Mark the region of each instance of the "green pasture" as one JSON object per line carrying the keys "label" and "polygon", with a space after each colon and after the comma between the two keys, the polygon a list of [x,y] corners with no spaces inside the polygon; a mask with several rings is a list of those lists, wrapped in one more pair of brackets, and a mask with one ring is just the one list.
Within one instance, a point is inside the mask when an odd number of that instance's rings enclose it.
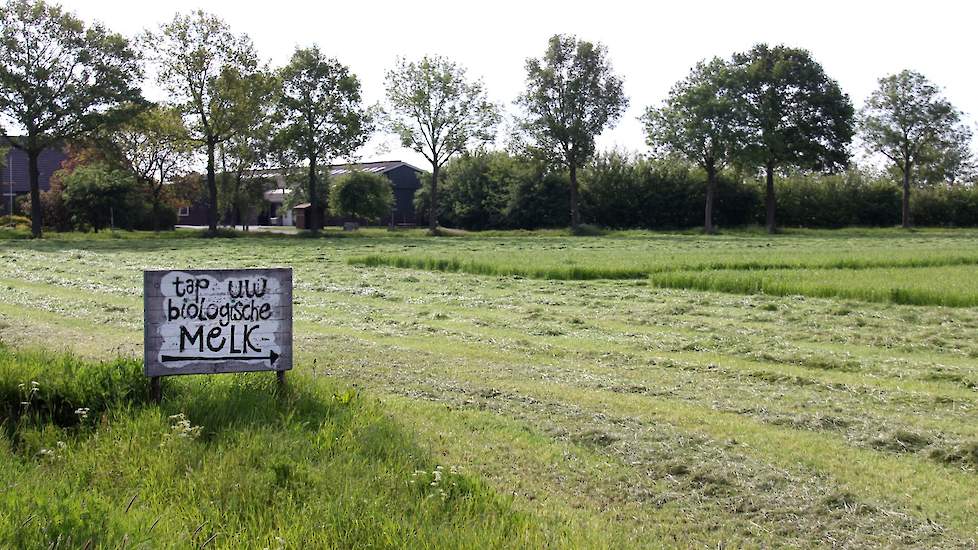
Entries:
{"label": "green pasture", "polygon": [[[8,486],[0,535],[8,545],[94,537],[84,514],[102,513],[105,546],[187,546],[233,547],[248,539],[263,547],[310,545],[403,546],[411,535],[427,547],[973,547],[978,536],[978,310],[978,232],[963,230],[790,231],[773,236],[747,231],[717,235],[626,232],[579,238],[558,232],[477,234],[434,238],[415,232],[372,230],[351,235],[332,230],[323,236],[255,235],[205,240],[190,232],[0,240],[0,388],[5,388],[0,482]],[[143,268],[284,266],[295,268],[296,367],[289,395],[280,400],[262,375],[188,378],[167,383],[162,408],[143,403],[136,361],[141,349],[141,285]],[[410,488],[414,471],[430,472],[454,468],[464,492],[445,500]],[[36,378],[44,392],[67,396],[58,413],[21,414],[18,387]],[[199,437],[174,439],[172,415],[202,429]],[[76,382],[65,362],[83,364],[97,374]],[[78,406],[101,410],[82,423],[65,421]]]}

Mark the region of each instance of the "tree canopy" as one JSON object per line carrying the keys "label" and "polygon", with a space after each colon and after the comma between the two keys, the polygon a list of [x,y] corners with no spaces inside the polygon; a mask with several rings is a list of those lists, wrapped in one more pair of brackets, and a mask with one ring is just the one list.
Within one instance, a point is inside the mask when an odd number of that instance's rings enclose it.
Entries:
{"label": "tree canopy", "polygon": [[881,154],[891,161],[901,172],[903,180],[902,223],[904,227],[910,227],[910,190],[914,179],[913,172],[915,167],[922,165],[937,169],[943,177],[948,170],[955,172],[967,167],[970,160],[970,152],[964,143],[970,142],[971,133],[961,122],[961,113],[941,94],[940,90],[920,73],[906,70],[880,79],[878,89],[870,95],[861,113],[861,131],[864,144],[869,152]]}
{"label": "tree canopy", "polygon": [[329,192],[329,202],[330,210],[335,214],[342,217],[349,217],[360,220],[375,221],[390,213],[393,202],[393,193],[390,180],[386,177],[380,174],[359,170],[355,170],[334,179]]}
{"label": "tree canopy", "polygon": [[628,106],[621,78],[614,73],[604,45],[579,40],[571,35],[555,35],[549,40],[548,47],[542,58],[531,58],[526,61],[527,89],[516,101],[524,110],[522,127],[537,152],[566,166],[570,173],[570,225],[576,229],[580,224],[577,172],[595,153],[595,138],[605,129],[613,126]]}
{"label": "tree canopy", "polygon": [[500,119],[498,106],[489,101],[482,82],[468,79],[465,68],[451,60],[438,56],[427,56],[416,62],[400,58],[396,67],[387,73],[387,107],[385,114],[388,129],[398,136],[403,146],[421,153],[432,167],[432,182],[429,198],[429,228],[432,232],[437,228],[438,208],[438,183],[440,170],[448,160],[472,147],[493,141],[496,127]]}
{"label": "tree canopy", "polygon": [[697,64],[686,78],[674,85],[663,105],[659,108],[649,107],[643,117],[648,143],[656,152],[665,155],[678,155],[702,167],[707,175],[707,186],[704,223],[704,231],[711,234],[714,230],[713,213],[718,171],[730,162],[740,141],[735,110],[737,99],[731,85],[731,75],[728,63],[718,57]]}
{"label": "tree canopy", "polygon": [[[110,31],[98,23],[88,25],[59,6],[40,1],[12,0],[0,8],[0,113],[10,145],[26,151],[29,161],[32,231],[34,237],[41,237],[43,224],[40,199],[38,157],[45,148],[87,135],[130,118],[144,106],[139,85],[143,75],[140,55],[124,37]],[[19,139],[9,139],[17,130],[25,134]]]}
{"label": "tree canopy", "polygon": [[217,230],[218,208],[215,157],[217,146],[253,126],[262,103],[268,101],[267,76],[263,74],[252,42],[247,36],[233,34],[227,24],[218,17],[199,10],[188,14],[177,14],[172,21],[163,25],[157,32],[146,34],[144,40],[158,68],[158,82],[170,95],[170,99],[181,111],[187,119],[191,138],[206,148],[207,162],[208,215],[209,230],[213,232]]}
{"label": "tree canopy", "polygon": [[326,56],[316,47],[296,49],[289,63],[280,72],[281,89],[276,111],[282,127],[279,138],[288,158],[308,163],[306,195],[311,203],[309,228],[315,231],[321,228],[319,184],[326,185],[319,178],[319,162],[350,155],[366,142],[372,131],[373,115],[362,103],[360,82],[350,69],[335,59]]}
{"label": "tree canopy", "polygon": [[848,97],[806,50],[779,45],[758,44],[747,52],[733,54],[731,74],[733,78],[738,130],[740,137],[736,152],[737,159],[743,166],[763,168],[767,181],[765,203],[767,228],[770,233],[776,231],[774,184],[775,173],[779,168],[792,167],[809,170],[836,171],[844,168],[849,160],[849,147],[854,131],[854,110]]}
{"label": "tree canopy", "polygon": [[107,140],[115,152],[117,157],[149,195],[154,210],[154,229],[158,229],[165,185],[176,172],[190,166],[192,146],[188,133],[178,110],[172,107],[154,105],[116,128],[107,134]]}

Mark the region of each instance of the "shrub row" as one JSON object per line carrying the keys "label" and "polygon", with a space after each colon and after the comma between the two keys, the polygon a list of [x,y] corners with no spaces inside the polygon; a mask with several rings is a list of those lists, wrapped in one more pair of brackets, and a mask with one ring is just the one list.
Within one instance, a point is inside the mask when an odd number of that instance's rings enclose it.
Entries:
{"label": "shrub row", "polygon": [[[497,151],[465,154],[446,165],[439,187],[439,221],[446,226],[475,230],[498,229],[530,229],[567,226],[569,217],[568,176],[536,160]],[[599,156],[580,176],[582,218],[585,223],[614,228],[683,229],[703,225],[706,179],[704,171],[677,161],[634,158],[614,152]],[[892,226],[900,223],[901,191],[899,184],[888,177],[854,167],[843,174],[786,174],[776,180],[777,214],[778,224],[787,227],[837,228],[849,226]],[[911,214],[915,225],[978,227],[978,189],[971,187],[912,189]],[[729,169],[719,175],[713,221],[722,228],[763,223],[764,182]],[[421,215],[427,214],[430,190],[430,179],[416,196],[416,205]]]}

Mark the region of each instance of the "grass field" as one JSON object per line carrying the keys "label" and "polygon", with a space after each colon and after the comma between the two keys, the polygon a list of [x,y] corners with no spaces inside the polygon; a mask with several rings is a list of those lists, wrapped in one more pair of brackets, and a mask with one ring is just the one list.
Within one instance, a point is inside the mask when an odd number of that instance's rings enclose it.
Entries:
{"label": "grass field", "polygon": [[[68,350],[94,360],[141,354],[141,269],[289,265],[295,267],[296,392],[329,405],[332,393],[359,392],[352,434],[373,422],[399,435],[396,455],[356,473],[376,450],[371,446],[350,448],[346,477],[392,503],[384,508],[326,508],[337,518],[371,509],[379,525],[402,524],[421,505],[412,493],[389,488],[408,471],[456,467],[472,490],[465,503],[434,510],[413,527],[432,545],[563,546],[600,547],[975,547],[978,534],[978,342],[974,337],[978,322],[978,232],[963,230],[856,230],[832,232],[802,231],[770,236],[746,232],[716,236],[629,232],[573,238],[556,232],[432,238],[416,233],[363,232],[354,238],[262,236],[207,240],[188,234],[0,241],[0,339],[12,349]],[[192,379],[169,386],[162,412],[142,404],[132,411],[112,412],[105,426],[47,428],[42,421],[6,430],[3,483],[27,484],[37,496],[73,494],[80,486],[70,462],[111,452],[112,434],[122,442],[138,420],[159,438],[170,429],[168,415],[181,413],[205,431],[188,461],[209,462],[225,447],[259,445],[317,472],[331,463],[303,442],[331,418],[331,410],[307,410],[283,421],[249,383],[227,376],[214,381]],[[136,519],[116,511],[112,533],[136,537],[172,494],[201,481],[203,493],[226,490],[201,472],[135,500]],[[220,511],[231,526],[207,531],[302,541],[311,536],[308,525],[277,536],[271,522],[233,507]],[[193,497],[172,504],[178,515],[164,526],[177,546],[196,520],[216,522],[208,508],[195,517]],[[241,404],[257,407],[255,422],[223,424],[209,412]],[[132,486],[122,483],[93,495],[106,508],[125,510]],[[403,539],[367,539],[338,519],[328,538],[393,546]],[[75,452],[57,464],[37,454],[36,447],[48,448],[62,440]],[[319,498],[286,510],[299,516],[332,500]],[[295,440],[265,444],[266,433],[299,433]],[[131,461],[115,458],[122,480],[133,481]],[[302,496],[337,482],[324,472]],[[232,547],[243,538],[220,535],[210,545]],[[498,510],[494,520],[474,521],[487,509]],[[8,538],[21,516],[7,515]],[[4,385],[15,379],[17,367],[3,371]],[[273,498],[295,499],[287,489]]]}

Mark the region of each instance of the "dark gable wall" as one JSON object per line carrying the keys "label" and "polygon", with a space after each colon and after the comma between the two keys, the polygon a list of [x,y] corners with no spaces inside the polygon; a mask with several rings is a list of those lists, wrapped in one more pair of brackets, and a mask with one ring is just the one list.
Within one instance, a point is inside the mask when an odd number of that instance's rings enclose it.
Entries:
{"label": "dark gable wall", "polygon": [[[0,214],[6,214],[10,203],[9,194],[11,190],[11,177],[13,182],[13,194],[17,197],[30,193],[30,187],[27,154],[21,150],[10,147],[0,168]],[[62,163],[67,157],[61,149],[55,148],[48,148],[41,153],[38,160],[39,174],[39,187],[42,192],[50,190],[50,179],[53,173],[60,169]],[[7,141],[0,136],[0,140]]]}
{"label": "dark gable wall", "polygon": [[415,193],[421,186],[418,172],[405,164],[385,173],[392,183],[395,201],[394,224],[418,224],[413,203]]}
{"label": "dark gable wall", "polygon": [[[19,194],[29,193],[30,189],[28,167],[28,158],[26,153],[18,149],[11,147],[6,157],[6,161],[0,170],[0,182],[2,182],[2,192],[6,194],[9,190],[10,175],[13,175],[14,193]],[[41,191],[46,191],[50,189],[50,176],[61,167],[61,163],[67,158],[62,150],[55,148],[50,148],[43,151],[39,158],[39,186]]]}

